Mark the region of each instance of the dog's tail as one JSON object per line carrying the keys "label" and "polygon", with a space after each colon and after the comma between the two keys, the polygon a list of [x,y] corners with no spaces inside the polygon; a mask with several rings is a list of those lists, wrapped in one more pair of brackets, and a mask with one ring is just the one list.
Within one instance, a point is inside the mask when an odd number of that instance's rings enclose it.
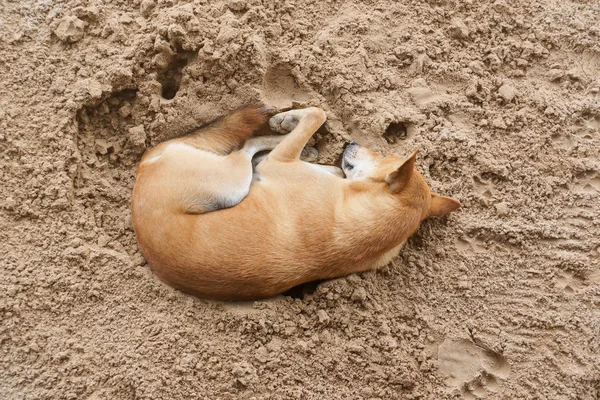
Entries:
{"label": "dog's tail", "polygon": [[260,103],[243,106],[237,109],[231,113],[216,119],[201,127],[195,129],[179,139],[177,139],[200,149],[210,151],[219,154],[226,154],[242,146],[244,142],[261,128],[266,127],[268,119],[274,112],[274,108]]}

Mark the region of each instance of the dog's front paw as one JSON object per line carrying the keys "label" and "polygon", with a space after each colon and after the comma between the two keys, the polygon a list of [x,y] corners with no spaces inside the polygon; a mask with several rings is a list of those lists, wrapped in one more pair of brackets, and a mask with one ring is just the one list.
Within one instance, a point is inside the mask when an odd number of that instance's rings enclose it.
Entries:
{"label": "dog's front paw", "polygon": [[299,119],[297,116],[287,112],[276,114],[276,115],[270,118],[269,123],[271,130],[280,134],[287,134],[290,132],[298,125]]}

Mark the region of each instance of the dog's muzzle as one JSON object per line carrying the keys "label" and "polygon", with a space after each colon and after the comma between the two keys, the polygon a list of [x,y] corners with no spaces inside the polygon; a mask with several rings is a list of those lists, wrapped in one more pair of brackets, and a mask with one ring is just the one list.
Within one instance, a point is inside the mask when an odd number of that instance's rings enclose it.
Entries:
{"label": "dog's muzzle", "polygon": [[348,143],[345,148],[343,153],[343,157],[346,158],[353,158],[355,155],[359,147],[360,147],[356,142],[352,141],[353,142]]}
{"label": "dog's muzzle", "polygon": [[343,153],[342,160],[342,168],[345,172],[353,169],[354,165],[352,161],[356,155],[357,150],[360,146],[355,142],[353,141],[346,145]]}

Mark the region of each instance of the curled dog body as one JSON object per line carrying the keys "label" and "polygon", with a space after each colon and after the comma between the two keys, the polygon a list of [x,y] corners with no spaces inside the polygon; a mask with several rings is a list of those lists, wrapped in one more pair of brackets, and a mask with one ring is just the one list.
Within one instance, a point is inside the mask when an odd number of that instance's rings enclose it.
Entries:
{"label": "curled dog body", "polygon": [[[354,143],[345,148],[341,168],[310,163],[300,160],[302,149],[327,116],[321,109],[313,108],[287,111],[269,118],[269,108],[261,106],[248,106],[191,135],[160,144],[148,151],[139,163],[132,201],[132,218],[139,245],[153,272],[162,280],[174,287],[201,297],[220,299],[254,299],[272,296],[309,281],[332,278],[379,267],[389,262],[398,252],[400,247],[426,217],[444,215],[460,207],[458,201],[431,193],[426,183],[414,166],[416,152],[406,159],[393,156],[382,156]],[[276,136],[253,136],[254,132],[268,121]],[[262,150],[271,150],[253,169],[252,157]]]}

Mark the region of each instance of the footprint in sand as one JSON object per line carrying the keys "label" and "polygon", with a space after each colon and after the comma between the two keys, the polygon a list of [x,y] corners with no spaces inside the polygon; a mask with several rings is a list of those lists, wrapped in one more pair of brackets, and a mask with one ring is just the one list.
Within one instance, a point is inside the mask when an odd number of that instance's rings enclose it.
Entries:
{"label": "footprint in sand", "polygon": [[464,252],[475,254],[486,253],[487,250],[483,241],[476,236],[463,235],[455,240],[455,245],[458,250]]}
{"label": "footprint in sand", "polygon": [[494,183],[489,180],[485,179],[480,175],[474,175],[473,178],[473,185],[475,192],[487,199],[492,199],[495,191],[495,187]]}
{"label": "footprint in sand", "polygon": [[499,380],[509,377],[510,366],[503,356],[489,349],[484,348],[467,339],[445,339],[438,347],[438,359],[439,371],[452,391],[459,391],[467,399],[485,398],[488,392],[497,392],[501,389]]}
{"label": "footprint in sand", "polygon": [[291,108],[295,101],[300,103],[309,102],[316,97],[310,90],[299,84],[292,72],[292,68],[285,63],[272,66],[268,68],[263,78],[263,101],[266,103],[281,109]]}
{"label": "footprint in sand", "polygon": [[556,287],[563,290],[566,294],[572,295],[589,289],[593,290],[595,286],[600,282],[600,271],[595,270],[590,273],[579,274],[569,271],[562,271],[557,273],[555,281]]}
{"label": "footprint in sand", "polygon": [[600,192],[600,172],[593,170],[589,170],[584,172],[583,172],[576,175],[575,185],[575,189],[580,192],[587,193],[593,193]]}

